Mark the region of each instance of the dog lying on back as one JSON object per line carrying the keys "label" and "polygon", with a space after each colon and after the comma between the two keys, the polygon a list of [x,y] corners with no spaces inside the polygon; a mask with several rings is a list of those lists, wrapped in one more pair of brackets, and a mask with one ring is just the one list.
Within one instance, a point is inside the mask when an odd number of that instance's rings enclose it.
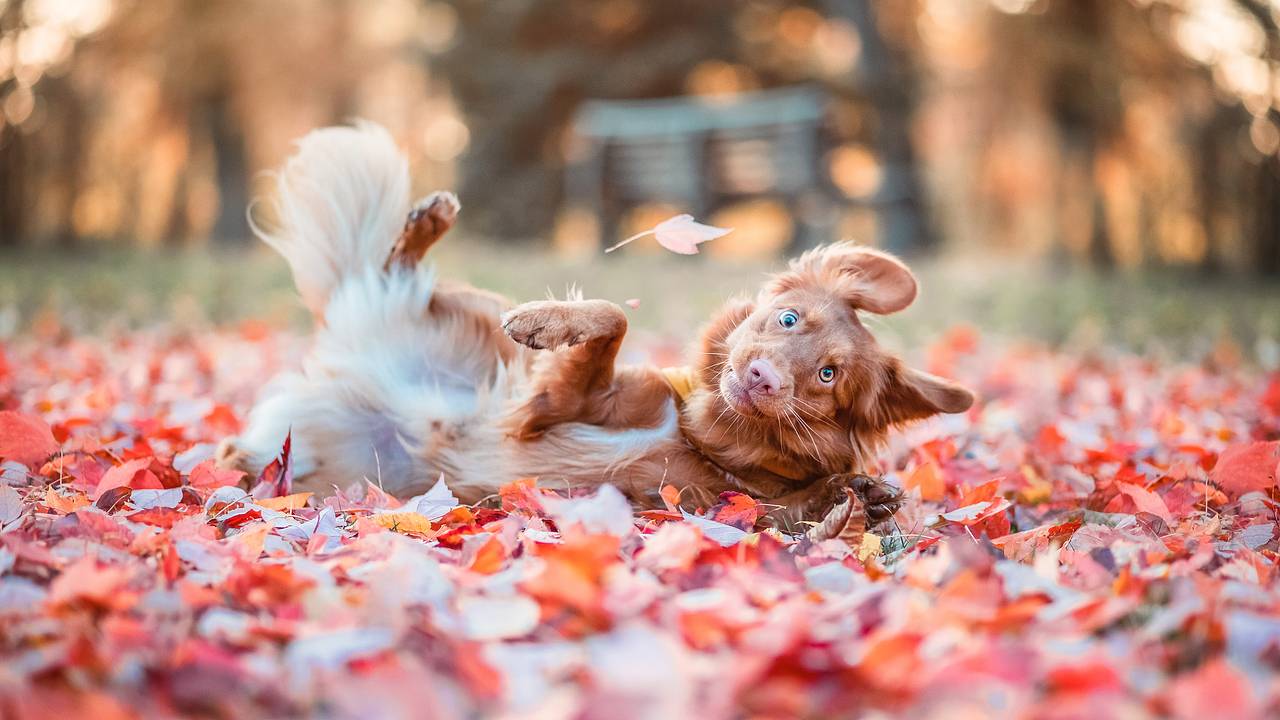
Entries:
{"label": "dog lying on back", "polygon": [[628,324],[622,308],[604,300],[539,301],[515,306],[493,292],[438,281],[418,261],[452,223],[459,206],[449,193],[433,194],[410,214],[407,164],[385,130],[363,125],[319,130],[306,136],[278,176],[278,229],[262,237],[289,261],[300,295],[317,319],[316,340],[300,372],[286,372],[266,386],[242,433],[219,449],[221,462],[255,473],[274,458],[291,430],[296,486],[321,491],[367,477],[401,498],[425,491],[440,475],[463,503],[477,503],[511,481],[532,475],[548,486],[582,491],[610,482],[640,507],[661,507],[664,484],[679,489],[683,507],[709,506],[728,489],[783,507],[773,518],[779,526],[822,517],[853,490],[873,523],[895,512],[899,499],[892,488],[861,475],[893,427],[940,413],[963,412],[974,402],[969,390],[909,367],[879,347],[858,316],[901,311],[915,299],[918,284],[906,266],[888,254],[844,243],[807,252],[768,280],[755,299],[730,302],[713,315],[694,348],[691,367],[681,370],[619,366],[615,361]]}

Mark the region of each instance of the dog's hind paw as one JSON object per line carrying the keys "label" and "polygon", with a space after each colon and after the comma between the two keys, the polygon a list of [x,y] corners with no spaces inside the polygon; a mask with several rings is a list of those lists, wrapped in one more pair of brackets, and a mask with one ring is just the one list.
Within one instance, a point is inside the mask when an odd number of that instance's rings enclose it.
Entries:
{"label": "dog's hind paw", "polygon": [[437,191],[419,201],[409,213],[406,222],[385,263],[384,269],[388,270],[397,266],[411,268],[417,265],[426,253],[453,225],[461,208],[459,201],[453,193],[446,191]]}

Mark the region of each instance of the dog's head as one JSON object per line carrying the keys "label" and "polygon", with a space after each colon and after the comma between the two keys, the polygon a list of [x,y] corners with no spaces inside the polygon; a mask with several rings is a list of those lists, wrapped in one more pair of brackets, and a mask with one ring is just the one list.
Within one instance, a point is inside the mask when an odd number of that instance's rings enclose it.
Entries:
{"label": "dog's head", "polygon": [[885,253],[844,243],[813,250],[792,262],[788,270],[774,276],[761,291],[752,312],[726,337],[724,363],[719,373],[719,392],[727,404],[741,416],[765,420],[827,419],[844,428],[876,432],[892,425],[938,414],[966,411],[975,399],[969,390],[939,377],[906,367],[899,359],[883,351],[859,318],[859,313],[890,314],[911,305],[917,294],[917,279],[901,261]]}

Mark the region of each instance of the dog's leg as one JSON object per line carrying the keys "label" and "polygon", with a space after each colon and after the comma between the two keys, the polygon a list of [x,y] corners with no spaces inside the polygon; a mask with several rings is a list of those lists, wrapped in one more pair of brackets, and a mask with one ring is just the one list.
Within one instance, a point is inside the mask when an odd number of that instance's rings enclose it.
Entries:
{"label": "dog's leg", "polygon": [[641,370],[615,371],[615,359],[627,328],[626,318],[621,308],[607,300],[582,301],[547,301],[526,303],[505,314],[502,319],[503,328],[514,341],[535,349],[555,350],[539,365],[531,399],[515,413],[513,435],[522,440],[536,438],[554,425],[566,422],[580,422],[609,427],[643,427],[657,424],[670,391],[658,372]]}
{"label": "dog's leg", "polygon": [[452,227],[460,210],[460,203],[453,193],[445,191],[436,191],[418,202],[408,216],[405,224],[384,265],[384,270],[389,270],[393,267],[401,267],[412,268],[420,262],[428,250]]}

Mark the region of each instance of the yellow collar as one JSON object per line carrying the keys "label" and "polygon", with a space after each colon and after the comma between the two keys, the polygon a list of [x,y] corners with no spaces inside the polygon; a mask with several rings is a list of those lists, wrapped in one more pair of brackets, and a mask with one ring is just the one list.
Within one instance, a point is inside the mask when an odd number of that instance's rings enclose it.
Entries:
{"label": "yellow collar", "polygon": [[687,366],[669,367],[661,369],[662,374],[676,395],[680,404],[685,403],[698,384],[694,368]]}

